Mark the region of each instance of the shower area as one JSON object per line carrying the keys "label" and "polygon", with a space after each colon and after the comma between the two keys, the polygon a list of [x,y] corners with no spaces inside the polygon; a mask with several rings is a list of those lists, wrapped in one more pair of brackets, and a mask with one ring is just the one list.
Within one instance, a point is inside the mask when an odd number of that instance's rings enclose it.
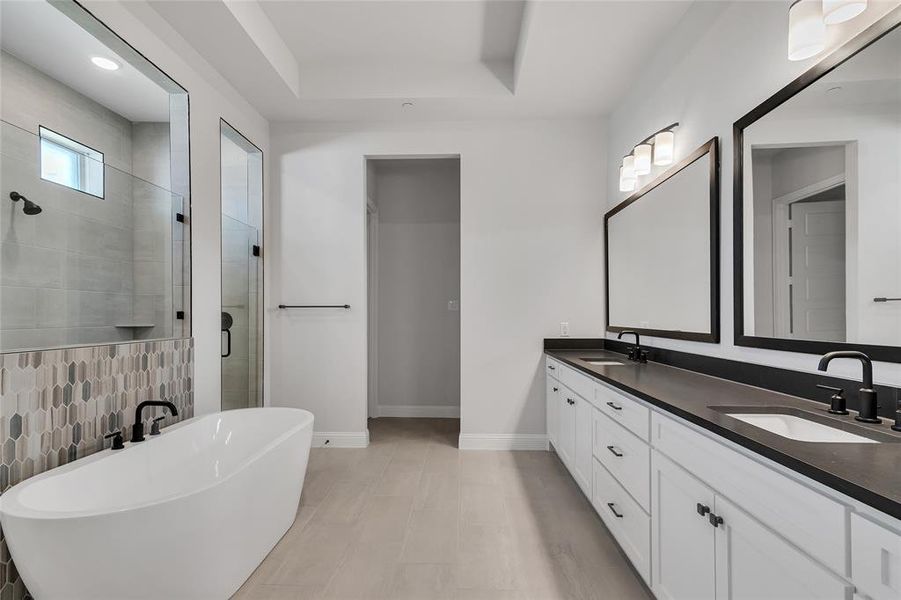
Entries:
{"label": "shower area", "polygon": [[222,354],[222,397],[221,408],[225,410],[262,406],[262,237],[263,159],[261,150],[223,120],[220,125],[221,173],[222,310],[221,315]]}
{"label": "shower area", "polygon": [[[54,143],[4,121],[0,125],[0,189],[0,239],[2,243],[2,264],[0,268],[0,352],[115,343],[187,336],[185,259],[187,255],[186,210],[182,198],[162,187],[85,155],[73,160]],[[93,169],[97,173],[96,196],[77,188]],[[132,147],[147,142],[141,126],[128,126]]]}
{"label": "shower area", "polygon": [[[190,247],[187,151],[187,93],[159,70],[130,63],[135,53],[74,3],[3,3],[0,63],[4,83],[0,91],[0,348],[1,353],[185,337],[190,336]],[[117,72],[113,77],[88,59],[93,56]]]}

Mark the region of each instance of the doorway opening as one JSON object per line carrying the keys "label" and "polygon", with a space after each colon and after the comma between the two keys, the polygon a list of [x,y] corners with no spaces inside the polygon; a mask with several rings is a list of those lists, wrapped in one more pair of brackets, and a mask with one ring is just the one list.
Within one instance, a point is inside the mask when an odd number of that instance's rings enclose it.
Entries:
{"label": "doorway opening", "polygon": [[[455,419],[446,427],[459,429],[460,404],[460,157],[372,158],[366,160],[368,301],[368,415],[370,419],[403,418],[432,419]],[[370,435],[376,435],[384,427],[370,427]]]}
{"label": "doorway opening", "polygon": [[221,410],[262,406],[262,278],[263,158],[261,150],[221,119],[220,124],[221,195],[221,268],[222,272],[221,321],[222,349],[221,388]]}

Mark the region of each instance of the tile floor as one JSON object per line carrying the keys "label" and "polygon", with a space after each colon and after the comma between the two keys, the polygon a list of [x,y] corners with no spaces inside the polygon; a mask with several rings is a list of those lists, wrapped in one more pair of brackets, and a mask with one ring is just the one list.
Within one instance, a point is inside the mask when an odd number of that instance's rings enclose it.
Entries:
{"label": "tile floor", "polygon": [[552,452],[523,452],[459,451],[456,447],[460,421],[453,419],[383,419],[370,420],[371,444],[367,449],[313,449],[296,522],[236,595],[234,600],[317,599],[525,599],[588,598],[613,600],[646,599],[651,597],[563,466]]}

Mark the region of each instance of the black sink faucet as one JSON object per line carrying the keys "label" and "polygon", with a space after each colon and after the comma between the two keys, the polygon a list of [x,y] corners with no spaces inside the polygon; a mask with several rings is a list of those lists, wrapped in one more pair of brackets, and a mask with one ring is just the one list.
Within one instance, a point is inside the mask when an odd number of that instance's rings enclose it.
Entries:
{"label": "black sink faucet", "polygon": [[646,363],[647,361],[647,352],[643,351],[640,344],[640,336],[638,332],[631,330],[624,330],[619,333],[617,339],[622,339],[623,335],[630,334],[635,336],[635,346],[629,349],[628,356],[629,360]]}
{"label": "black sink faucet", "polygon": [[836,351],[825,354],[819,361],[818,369],[825,372],[833,359],[840,358],[848,358],[860,360],[863,369],[862,386],[859,391],[859,414],[854,418],[860,422],[872,423],[882,423],[878,415],[877,393],[873,387],[873,372],[871,359],[864,353],[857,351]]}
{"label": "black sink faucet", "polygon": [[149,406],[160,406],[168,409],[172,416],[177,416],[179,412],[173,403],[167,401],[149,400],[138,404],[135,411],[135,421],[132,427],[132,433],[131,442],[140,442],[145,440],[144,433],[144,426],[142,413],[144,409]]}

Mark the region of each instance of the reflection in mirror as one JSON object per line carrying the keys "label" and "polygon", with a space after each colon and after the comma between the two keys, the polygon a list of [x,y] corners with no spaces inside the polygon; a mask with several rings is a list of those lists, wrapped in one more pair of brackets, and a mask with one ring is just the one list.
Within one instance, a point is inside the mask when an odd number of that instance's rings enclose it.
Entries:
{"label": "reflection in mirror", "polygon": [[715,138],[607,213],[605,220],[605,233],[607,272],[607,329],[614,332],[632,330],[651,335],[699,341],[718,341],[719,302],[718,269],[718,211],[719,203],[717,145]]}
{"label": "reflection in mirror", "polygon": [[0,267],[0,352],[187,336],[190,332],[185,313],[189,296],[185,268],[189,254],[185,220],[176,216],[188,213],[188,93],[73,1],[0,2],[0,88],[0,240],[3,246]]}
{"label": "reflection in mirror", "polygon": [[884,299],[901,297],[901,59],[901,29],[896,28],[743,129],[743,326],[745,336],[886,346],[901,346],[901,301]]}

